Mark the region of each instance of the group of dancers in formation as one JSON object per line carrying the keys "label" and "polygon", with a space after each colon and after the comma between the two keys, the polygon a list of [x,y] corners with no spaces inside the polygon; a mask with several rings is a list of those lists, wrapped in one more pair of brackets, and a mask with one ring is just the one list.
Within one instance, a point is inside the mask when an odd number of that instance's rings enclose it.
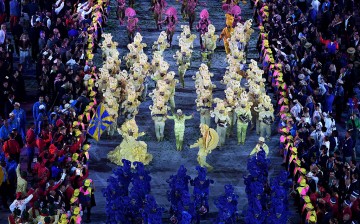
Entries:
{"label": "group of dancers in formation", "polygon": [[[177,109],[175,103],[176,87],[178,83],[184,88],[186,72],[190,65],[193,51],[193,44],[197,36],[192,33],[192,22],[181,26],[182,31],[178,38],[180,48],[173,57],[178,67],[177,73],[169,70],[170,64],[165,60],[163,55],[166,50],[171,47],[172,38],[178,18],[175,7],[169,7],[165,12],[166,18],[161,22],[161,14],[168,4],[163,0],[155,0],[152,7],[156,20],[157,28],[161,29],[161,23],[167,23],[167,31],[162,31],[152,46],[153,52],[151,62],[143,50],[148,45],[143,43],[141,34],[136,29],[138,22],[135,10],[129,7],[124,10],[124,2],[120,1],[118,14],[121,24],[127,16],[127,26],[129,38],[132,42],[127,45],[129,52],[123,57],[127,70],[120,70],[121,61],[116,47],[118,43],[112,40],[111,34],[103,34],[102,50],[104,62],[95,85],[103,92],[103,101],[109,113],[117,120],[119,115],[123,115],[125,120],[119,129],[115,121],[107,130],[109,135],[113,135],[116,130],[124,137],[121,144],[108,154],[108,159],[121,166],[123,158],[132,162],[139,161],[145,164],[149,164],[153,157],[147,151],[147,143],[138,140],[144,133],[139,132],[135,119],[139,111],[140,103],[150,96],[153,103],[149,108],[151,112],[151,117],[154,122],[155,134],[158,141],[163,141],[165,122],[169,119],[174,120],[174,131],[176,139],[176,150],[181,151],[183,147],[185,127],[185,121],[193,118],[194,114],[188,115],[184,114],[181,109]],[[202,62],[196,74],[192,76],[197,96],[195,103],[200,116],[200,127],[201,137],[190,148],[199,148],[197,160],[201,167],[206,167],[209,171],[213,169],[206,161],[206,157],[215,148],[222,147],[236,125],[238,144],[244,144],[249,123],[252,129],[256,129],[256,133],[261,136],[260,141],[264,146],[254,148],[254,153],[265,148],[265,138],[269,139],[271,135],[271,126],[274,120],[273,109],[270,97],[266,95],[263,72],[254,60],[247,64],[246,59],[246,47],[252,33],[252,20],[242,21],[241,16],[241,10],[235,1],[225,2],[223,7],[225,11],[226,25],[219,37],[216,33],[215,26],[211,23],[207,9],[203,9],[200,14],[200,20],[196,27],[200,33]],[[222,39],[225,47],[227,67],[221,82],[224,86],[225,99],[213,98],[213,91],[216,87],[210,79],[215,75],[210,72],[212,56],[216,48],[217,41]],[[193,14],[196,6],[201,4],[197,1],[190,0],[183,2],[182,13],[184,17],[195,18]],[[156,84],[152,92],[148,93],[148,84],[150,80]],[[211,117],[215,120],[216,130],[211,128]],[[168,115],[168,111],[172,111],[172,115]]]}

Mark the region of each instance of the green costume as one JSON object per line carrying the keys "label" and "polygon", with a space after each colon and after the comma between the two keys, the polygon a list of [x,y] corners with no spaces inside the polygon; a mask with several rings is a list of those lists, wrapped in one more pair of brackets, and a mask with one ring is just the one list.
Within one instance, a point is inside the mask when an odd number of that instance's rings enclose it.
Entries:
{"label": "green costume", "polygon": [[171,116],[166,117],[174,120],[174,130],[176,141],[176,148],[178,151],[182,150],[183,140],[185,128],[185,121],[194,117],[191,115],[189,116],[185,115],[181,115],[175,114]]}
{"label": "green costume", "polygon": [[238,118],[237,121],[237,132],[238,144],[244,144],[246,137],[248,124],[250,120],[251,122],[252,117],[251,113],[250,108],[244,108],[240,107],[235,109],[236,114]]}

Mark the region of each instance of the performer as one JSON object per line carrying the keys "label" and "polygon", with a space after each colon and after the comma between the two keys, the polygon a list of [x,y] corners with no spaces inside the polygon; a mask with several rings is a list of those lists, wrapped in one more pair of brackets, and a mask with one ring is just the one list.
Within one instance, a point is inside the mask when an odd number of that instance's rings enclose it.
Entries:
{"label": "performer", "polygon": [[183,88],[184,88],[185,84],[184,77],[186,72],[190,65],[190,60],[192,52],[193,51],[185,46],[184,45],[184,40],[182,39],[179,40],[180,52],[179,49],[173,57],[173,58],[177,60],[178,70],[178,71],[180,82]]}
{"label": "performer", "polygon": [[259,137],[258,143],[255,147],[251,152],[250,155],[251,156],[260,152],[261,151],[265,152],[265,154],[267,157],[269,153],[269,149],[268,147],[265,143],[265,138],[263,137]]}
{"label": "performer", "polygon": [[226,107],[230,109],[228,114],[230,119],[229,126],[227,129],[227,137],[229,137],[232,133],[233,127],[236,122],[237,118],[235,111],[235,108],[238,103],[237,101],[237,97],[236,97],[234,92],[231,87],[229,87],[224,91],[225,93],[225,97],[224,102]]}
{"label": "performer", "polygon": [[175,114],[171,116],[167,116],[168,119],[170,119],[174,120],[174,129],[176,141],[176,150],[180,151],[182,150],[184,133],[185,131],[185,121],[193,118],[193,114],[188,116],[184,114],[183,114],[181,109],[178,109],[176,114]]}
{"label": "performer", "polygon": [[207,155],[211,153],[213,149],[217,147],[219,141],[219,137],[217,133],[214,129],[209,128],[206,124],[200,124],[200,129],[202,137],[197,140],[198,141],[189,147],[192,148],[199,147],[198,155],[197,160],[200,166],[202,167],[206,167],[208,171],[214,170],[213,169],[213,167],[206,162],[206,159]]}
{"label": "performer", "polygon": [[195,10],[198,3],[198,0],[187,0],[186,11],[187,16],[189,20],[189,24],[190,30],[192,30],[194,21],[195,21],[195,15],[196,17]]}
{"label": "performer", "polygon": [[175,31],[176,25],[177,21],[178,23],[177,13],[176,9],[173,7],[171,7],[167,9],[165,15],[166,13],[166,16],[165,20],[164,20],[159,23],[166,23],[167,25],[166,34],[167,32],[167,40],[171,48],[172,43],[173,35]]}
{"label": "performer", "polygon": [[128,160],[132,162],[138,161],[136,162],[141,162],[146,165],[152,161],[153,156],[147,152],[147,144],[142,141],[137,141],[137,138],[146,134],[143,132],[139,132],[135,119],[131,119],[123,123],[120,130],[118,129],[119,134],[123,136],[123,141],[114,150],[109,152],[107,156],[110,161],[118,165],[123,165],[123,159]]}
{"label": "performer", "polygon": [[195,80],[195,84],[197,96],[197,99],[195,100],[197,107],[197,109],[200,113],[200,123],[203,124],[210,126],[210,115],[211,117],[210,110],[211,110],[213,101],[212,96],[212,89],[217,87],[211,82],[211,78],[213,75],[213,73],[210,73],[206,64],[201,64],[199,70],[193,78]]}
{"label": "performer", "polygon": [[155,41],[152,47],[152,48],[154,51],[158,51],[161,54],[163,54],[164,50],[166,50],[169,46],[170,48],[170,44],[166,41],[167,35],[165,31],[162,31],[159,36],[157,40],[158,41]]}
{"label": "performer", "polygon": [[154,4],[151,8],[151,9],[154,13],[154,18],[157,28],[157,30],[162,29],[161,23],[158,22],[162,21],[162,14],[164,10],[164,9],[167,5],[166,1],[164,0],[155,0],[154,3]]}
{"label": "performer", "polygon": [[237,116],[237,132],[238,144],[244,144],[245,142],[247,131],[248,124],[251,120],[252,119],[250,107],[251,109],[252,103],[253,102],[249,102],[248,96],[247,92],[244,91],[241,95],[239,102],[235,110],[235,112]]}
{"label": "performer", "polygon": [[220,35],[220,39],[222,39],[223,40],[226,53],[227,54],[231,53],[230,52],[229,44],[229,40],[231,36],[234,29],[233,27],[234,17],[229,14],[226,14],[226,27],[223,29],[221,34]]}
{"label": "performer", "polygon": [[270,139],[271,133],[271,126],[274,121],[274,116],[273,107],[270,101],[271,99],[268,97],[266,97],[262,103],[262,107],[263,109],[259,112],[260,130],[260,136],[263,137],[264,137],[268,140]]}
{"label": "performer", "polygon": [[196,222],[199,223],[201,218],[201,216],[205,216],[209,211],[209,206],[208,202],[209,198],[209,190],[210,184],[212,184],[215,182],[212,180],[207,178],[207,173],[206,168],[201,167],[197,165],[196,169],[198,172],[198,176],[191,180],[190,183],[194,187],[193,194],[195,207],[196,215]]}
{"label": "performer", "polygon": [[230,121],[229,113],[231,110],[231,108],[225,106],[225,102],[224,101],[220,99],[217,99],[215,100],[217,104],[214,110],[211,114],[212,117],[215,117],[215,123],[217,124],[217,128],[216,130],[218,134],[219,138],[219,144],[218,146],[220,147],[224,145],[226,139],[226,135],[227,129],[230,124],[231,120]]}
{"label": "performer", "polygon": [[202,54],[202,60],[203,62],[207,62],[208,66],[210,66],[212,56],[216,47],[216,42],[219,37],[218,35],[215,35],[215,29],[214,25],[210,24],[209,23],[207,30],[207,32],[203,34],[201,34],[201,43],[203,47],[204,51],[200,54]]}
{"label": "performer", "polygon": [[149,109],[151,110],[151,114],[153,121],[154,119],[155,131],[156,137],[158,141],[163,141],[164,137],[164,130],[166,118],[167,110],[169,109],[165,103],[164,98],[163,96],[159,96],[155,98],[154,103],[153,105],[150,105]]}
{"label": "performer", "polygon": [[209,18],[209,14],[207,10],[208,9],[203,9],[200,13],[200,19],[196,27],[198,32],[200,33],[200,42],[201,50],[204,50],[205,48],[203,44],[203,40],[202,37],[207,31],[208,33],[208,27],[211,23],[210,19]]}
{"label": "performer", "polygon": [[118,3],[117,8],[117,18],[119,19],[120,25],[123,25],[124,24],[125,16],[125,11],[126,5],[125,0],[118,0],[117,3]]}
{"label": "performer", "polygon": [[125,11],[125,16],[128,17],[127,23],[127,27],[129,42],[132,42],[134,38],[135,32],[135,31],[139,29],[138,24],[139,19],[135,17],[136,15],[136,11],[130,7],[128,7]]}

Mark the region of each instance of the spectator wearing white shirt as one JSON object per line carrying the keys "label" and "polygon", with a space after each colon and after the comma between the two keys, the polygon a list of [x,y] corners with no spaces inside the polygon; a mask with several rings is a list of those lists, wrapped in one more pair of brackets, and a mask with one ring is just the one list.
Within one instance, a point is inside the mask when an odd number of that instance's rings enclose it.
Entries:
{"label": "spectator wearing white shirt", "polygon": [[13,213],[16,208],[20,210],[22,215],[22,212],[26,209],[26,205],[30,202],[33,197],[33,194],[30,195],[25,198],[22,197],[22,193],[20,192],[19,191],[16,195],[16,198],[10,206],[10,208],[9,206],[11,213],[12,211]]}

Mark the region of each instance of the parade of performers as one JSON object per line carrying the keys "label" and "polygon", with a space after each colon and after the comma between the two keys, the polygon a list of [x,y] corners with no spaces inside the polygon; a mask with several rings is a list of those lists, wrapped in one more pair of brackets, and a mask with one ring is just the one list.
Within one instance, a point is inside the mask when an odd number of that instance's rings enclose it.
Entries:
{"label": "parade of performers", "polygon": [[194,224],[206,223],[225,224],[243,223],[250,224],[353,224],[360,223],[359,141],[360,123],[360,0],[354,0],[180,0],[105,0],[70,1],[66,0],[0,0],[0,163],[0,223],[69,224],[93,223],[128,224],[159,224],[163,223]]}

